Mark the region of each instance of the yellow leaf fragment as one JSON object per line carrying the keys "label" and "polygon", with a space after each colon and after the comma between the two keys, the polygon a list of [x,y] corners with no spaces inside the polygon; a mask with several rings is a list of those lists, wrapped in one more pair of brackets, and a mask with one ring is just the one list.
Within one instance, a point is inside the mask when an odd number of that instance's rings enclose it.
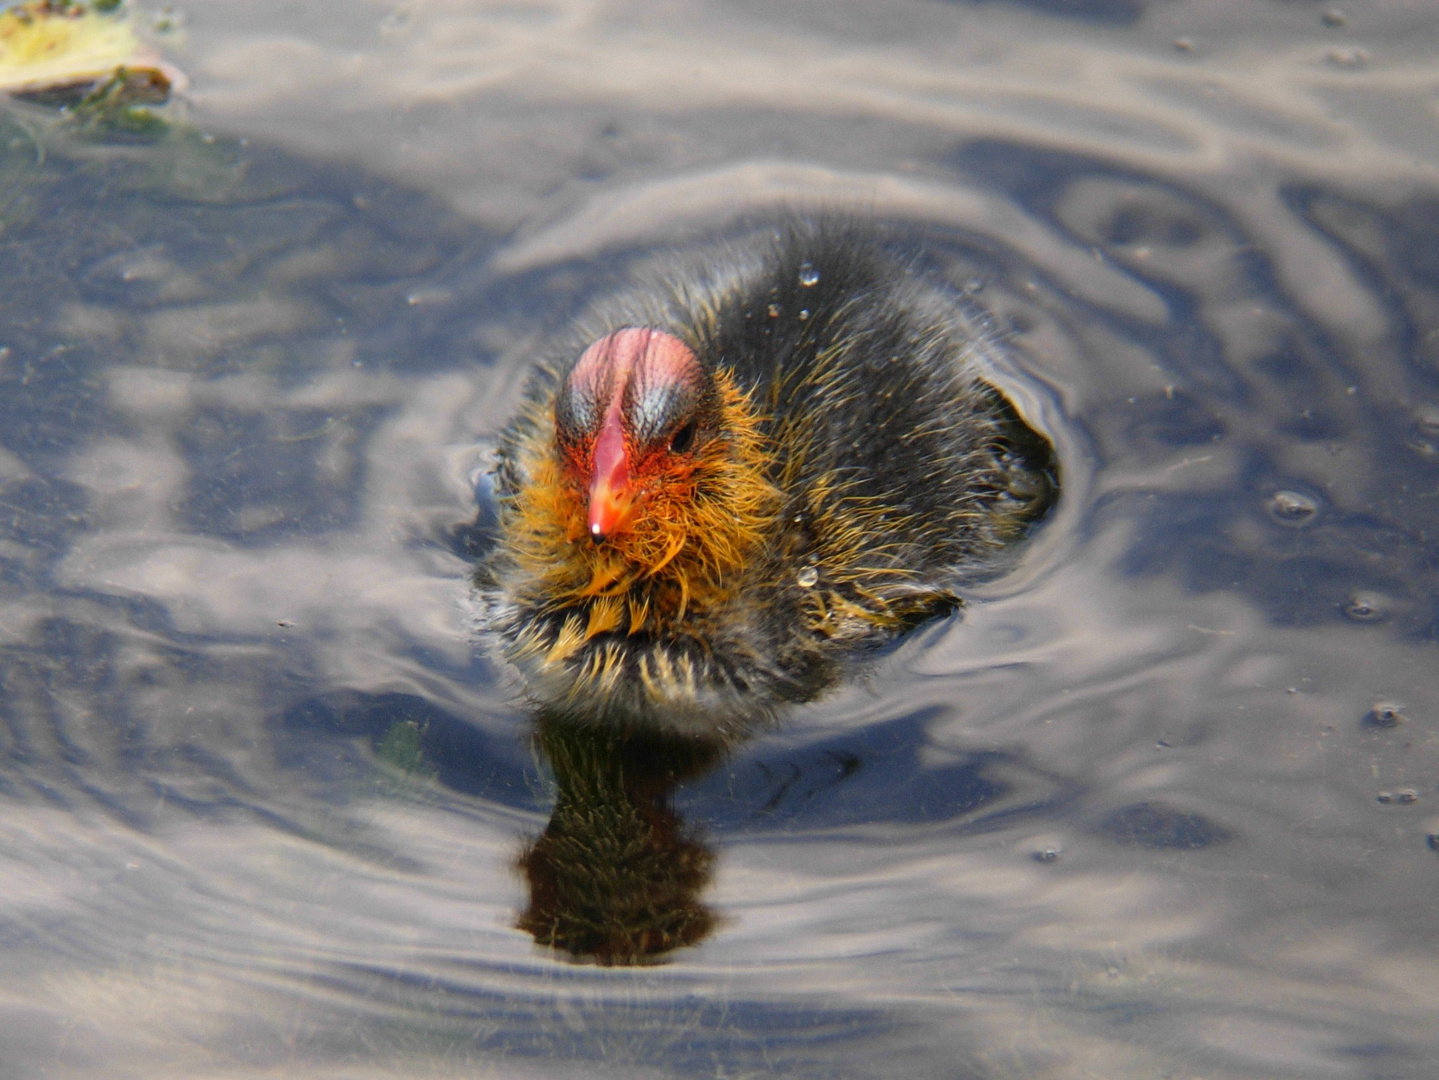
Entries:
{"label": "yellow leaf fragment", "polygon": [[122,15],[98,13],[79,3],[64,3],[59,0],[30,0],[0,11],[0,92],[23,93],[59,88],[91,86],[109,80],[120,70],[143,75],[143,82],[164,85],[167,91],[172,78],[159,67],[159,56],[140,41],[129,18]]}

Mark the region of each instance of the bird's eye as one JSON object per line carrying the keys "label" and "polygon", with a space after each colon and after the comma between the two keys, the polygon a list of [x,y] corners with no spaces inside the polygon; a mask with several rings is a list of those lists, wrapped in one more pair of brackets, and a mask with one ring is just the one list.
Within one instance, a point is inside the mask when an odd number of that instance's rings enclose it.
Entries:
{"label": "bird's eye", "polygon": [[675,432],[671,439],[669,448],[672,453],[682,454],[688,451],[693,444],[696,433],[696,423],[692,421],[685,424]]}

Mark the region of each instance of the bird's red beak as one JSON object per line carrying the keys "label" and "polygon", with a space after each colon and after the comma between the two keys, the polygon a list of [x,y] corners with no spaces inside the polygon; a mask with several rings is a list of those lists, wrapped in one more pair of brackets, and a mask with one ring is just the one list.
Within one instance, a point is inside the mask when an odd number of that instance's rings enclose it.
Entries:
{"label": "bird's red beak", "polygon": [[[627,447],[624,423],[625,398],[632,385],[650,386],[657,391],[668,387],[694,390],[706,377],[691,348],[670,333],[652,328],[627,327],[608,333],[584,350],[569,373],[563,393],[577,393],[593,406],[600,405],[605,411],[590,452],[587,528],[596,543],[624,531],[637,508],[639,494],[632,476],[630,455],[633,445]],[[648,408],[659,408],[653,401]]]}
{"label": "bird's red beak", "polygon": [[588,529],[593,540],[602,540],[621,530],[627,521],[632,502],[629,468],[623,437],[617,394],[616,399],[607,413],[594,445],[588,508]]}

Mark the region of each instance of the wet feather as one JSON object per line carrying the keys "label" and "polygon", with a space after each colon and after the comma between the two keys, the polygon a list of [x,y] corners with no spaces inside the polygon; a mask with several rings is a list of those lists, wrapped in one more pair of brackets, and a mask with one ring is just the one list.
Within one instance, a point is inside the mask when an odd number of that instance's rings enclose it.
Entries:
{"label": "wet feather", "polygon": [[[580,720],[734,734],[766,721],[782,704],[810,699],[836,680],[853,658],[961,605],[959,590],[1044,514],[1056,491],[1052,451],[985,378],[978,359],[989,346],[946,291],[926,281],[855,225],[794,225],[748,249],[668,267],[627,295],[603,305],[586,321],[587,337],[562,342],[539,365],[522,409],[502,438],[496,486],[500,501],[499,542],[477,575],[490,601],[491,626],[546,711]],[[625,443],[639,473],[637,503],[622,529],[597,541],[587,523],[584,465],[556,428],[557,402],[585,346],[629,327],[650,328],[685,345],[702,370],[707,405],[694,406],[694,446],[672,454]]]}

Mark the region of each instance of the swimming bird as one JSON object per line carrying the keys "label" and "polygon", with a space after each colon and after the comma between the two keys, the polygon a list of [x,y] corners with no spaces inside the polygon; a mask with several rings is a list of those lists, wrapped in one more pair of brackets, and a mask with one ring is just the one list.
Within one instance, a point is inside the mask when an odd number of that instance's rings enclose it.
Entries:
{"label": "swimming bird", "polygon": [[541,353],[518,414],[501,435],[495,474],[499,539],[476,573],[493,629],[545,714],[595,723],[733,737],[771,719],[784,704],[812,699],[874,648],[961,606],[960,589],[1045,513],[1057,490],[1053,451],[987,378],[986,357],[995,346],[950,290],[928,279],[881,237],[853,223],[794,222],[723,249],[671,262],[582,319],[578,330]]}

